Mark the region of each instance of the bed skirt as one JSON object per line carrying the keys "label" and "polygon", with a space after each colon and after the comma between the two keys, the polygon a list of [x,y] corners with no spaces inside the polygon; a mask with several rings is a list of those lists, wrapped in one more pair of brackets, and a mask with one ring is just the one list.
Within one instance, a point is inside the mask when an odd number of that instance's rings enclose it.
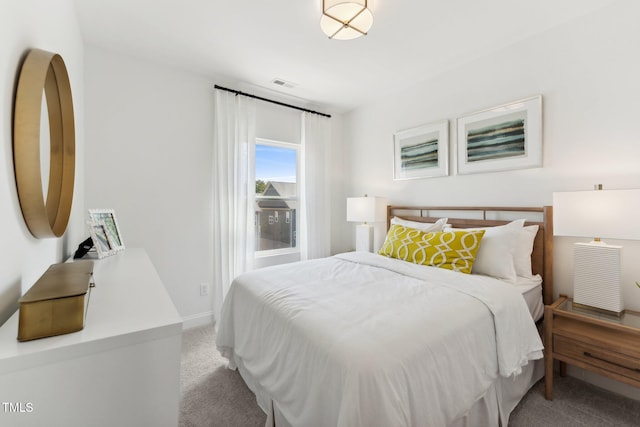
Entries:
{"label": "bed skirt", "polygon": [[[470,427],[507,426],[510,414],[531,387],[544,376],[544,359],[537,359],[523,367],[521,374],[513,378],[498,377],[485,393],[469,410],[464,416],[453,421],[447,427]],[[258,405],[268,417],[264,427],[294,427],[282,415],[277,406],[266,391],[253,378],[244,366],[241,359],[234,355],[234,362],[229,364],[230,369],[237,369],[248,387],[255,395]]]}

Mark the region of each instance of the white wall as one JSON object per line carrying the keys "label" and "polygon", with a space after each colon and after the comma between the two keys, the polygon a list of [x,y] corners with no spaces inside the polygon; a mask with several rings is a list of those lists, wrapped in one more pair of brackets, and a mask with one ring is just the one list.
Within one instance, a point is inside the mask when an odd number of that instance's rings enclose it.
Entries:
{"label": "white wall", "polygon": [[[0,138],[2,142],[0,152],[0,325],[17,309],[17,299],[31,287],[49,265],[63,260],[72,254],[83,236],[84,186],[84,122],[83,51],[82,40],[72,0],[0,0],[0,81],[2,97],[0,111]],[[20,68],[26,54],[30,48],[39,48],[60,54],[65,62],[70,79],[75,111],[76,143],[76,171],[74,197],[71,217],[65,237],[53,239],[36,239],[31,236],[23,220],[17,195],[14,174],[12,141],[13,101]]]}
{"label": "white wall", "polygon": [[[473,62],[352,111],[345,118],[345,141],[352,141],[350,155],[352,166],[349,177],[351,196],[366,193],[387,196],[392,203],[418,203],[436,205],[550,205],[553,191],[589,189],[596,183],[603,183],[605,188],[640,188],[640,143],[636,127],[640,106],[637,98],[640,93],[640,56],[633,54],[640,42],[640,30],[633,17],[640,15],[640,2],[622,1],[604,9]],[[455,117],[537,94],[543,95],[544,145],[544,168],[393,182],[393,132],[444,119],[450,119],[452,162],[455,149]],[[633,283],[640,278],[640,265],[633,261],[640,255],[640,243],[631,241],[610,241],[625,246],[625,300],[628,308],[640,309],[640,290]],[[570,238],[556,238],[555,265],[555,292],[572,293],[571,277],[572,261]],[[350,244],[353,232],[348,224],[344,235]]]}
{"label": "white wall", "polygon": [[212,84],[210,80],[188,72],[87,46],[86,51],[86,118],[87,122],[86,177],[86,208],[114,208],[126,247],[145,248],[182,317],[211,314],[211,296],[200,296],[200,283],[212,284],[212,231],[211,208],[213,109]]}
{"label": "white wall", "polygon": [[[112,52],[96,46],[86,46],[86,103],[87,109],[86,208],[114,208],[126,247],[144,247],[150,256],[181,315],[191,324],[212,319],[212,296],[200,296],[200,284],[205,282],[211,286],[213,282],[212,199],[213,83],[249,92],[256,92],[235,82],[225,81],[214,76],[203,76],[157,63]],[[256,130],[257,137],[292,142],[300,141],[300,115],[297,111],[258,102]],[[274,98],[269,93],[255,93],[262,96]],[[261,265],[268,265],[267,260],[261,260]]]}
{"label": "white wall", "polygon": [[[395,204],[462,205],[502,206],[507,205],[534,206],[551,205],[553,191],[586,190],[601,182],[605,188],[640,188],[640,138],[636,129],[640,110],[640,57],[636,53],[640,44],[640,30],[636,17],[640,15],[640,2],[620,1],[606,8],[460,67],[433,79],[416,84],[399,93],[389,95],[353,111],[344,118],[344,141],[351,141],[349,157],[352,166],[348,175],[349,195],[372,194],[386,196]],[[393,132],[444,119],[450,119],[452,162],[456,136],[455,118],[468,113],[537,94],[543,95],[544,144],[544,167],[536,169],[393,182]],[[640,291],[633,282],[640,279],[640,241],[607,240],[608,243],[623,245],[624,306],[640,311]],[[572,244],[576,239],[556,237],[554,252],[554,287],[556,296],[560,293],[572,295]],[[577,369],[571,369],[572,374],[638,399],[640,395],[637,389],[612,382]],[[353,225],[342,222],[334,225],[342,228],[340,248],[353,247]]]}

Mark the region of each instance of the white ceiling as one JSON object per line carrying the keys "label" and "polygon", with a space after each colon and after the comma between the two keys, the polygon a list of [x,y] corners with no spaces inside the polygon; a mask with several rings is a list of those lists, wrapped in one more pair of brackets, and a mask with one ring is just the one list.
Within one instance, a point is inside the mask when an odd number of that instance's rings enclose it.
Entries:
{"label": "white ceiling", "polygon": [[[373,4],[374,24],[368,35],[351,41],[330,40],[320,31],[321,0],[75,0],[86,43],[190,70],[210,77],[230,81],[237,81],[283,93],[309,102],[297,102],[338,112],[347,111],[379,96],[405,87],[590,12],[618,0],[375,0]],[[293,89],[281,88],[270,83],[275,77],[297,84]]]}

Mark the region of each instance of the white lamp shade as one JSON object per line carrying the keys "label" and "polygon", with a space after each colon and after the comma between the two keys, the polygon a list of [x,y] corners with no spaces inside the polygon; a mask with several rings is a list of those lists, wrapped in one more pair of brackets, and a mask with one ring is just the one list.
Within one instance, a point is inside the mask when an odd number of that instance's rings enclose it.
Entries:
{"label": "white lamp shade", "polygon": [[564,236],[640,240],[640,227],[638,217],[640,210],[640,189],[630,189],[628,190],[600,190],[553,193],[554,223],[554,235]]}
{"label": "white lamp shade", "polygon": [[377,197],[354,197],[352,198],[347,198],[347,221],[352,222],[358,222],[369,223],[386,221],[387,211],[387,201],[385,198]]}
{"label": "white lamp shade", "polygon": [[323,13],[320,25],[324,33],[331,38],[342,40],[347,40],[356,38],[366,34],[373,24],[373,16],[370,7],[371,0],[323,0]]}

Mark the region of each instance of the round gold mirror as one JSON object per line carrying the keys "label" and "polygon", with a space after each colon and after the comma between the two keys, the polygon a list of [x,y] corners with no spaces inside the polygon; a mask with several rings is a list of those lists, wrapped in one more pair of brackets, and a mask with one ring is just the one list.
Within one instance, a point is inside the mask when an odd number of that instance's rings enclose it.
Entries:
{"label": "round gold mirror", "polygon": [[[68,224],[72,203],[75,173],[75,131],[73,106],[70,84],[65,64],[60,55],[38,49],[32,49],[26,57],[21,70],[16,95],[14,117],[14,163],[18,195],[24,219],[31,234],[36,238],[59,237],[63,235]],[[48,112],[49,151],[43,156],[49,159],[48,168],[41,165],[41,115]],[[49,174],[45,201],[42,171]],[[46,109],[43,105],[43,93],[46,99]]]}

